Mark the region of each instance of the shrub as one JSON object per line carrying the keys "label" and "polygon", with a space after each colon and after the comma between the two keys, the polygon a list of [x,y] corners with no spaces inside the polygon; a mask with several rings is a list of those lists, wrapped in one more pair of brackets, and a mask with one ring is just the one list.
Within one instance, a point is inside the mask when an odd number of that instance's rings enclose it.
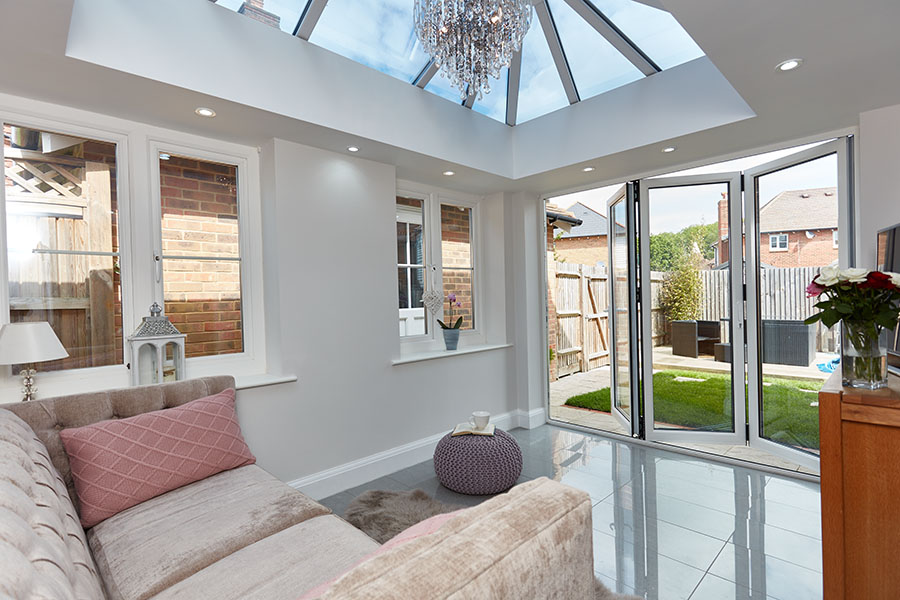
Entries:
{"label": "shrub", "polygon": [[702,283],[699,272],[689,261],[684,261],[672,271],[665,276],[659,295],[659,304],[664,314],[669,321],[678,320],[697,320],[700,316],[702,288]]}

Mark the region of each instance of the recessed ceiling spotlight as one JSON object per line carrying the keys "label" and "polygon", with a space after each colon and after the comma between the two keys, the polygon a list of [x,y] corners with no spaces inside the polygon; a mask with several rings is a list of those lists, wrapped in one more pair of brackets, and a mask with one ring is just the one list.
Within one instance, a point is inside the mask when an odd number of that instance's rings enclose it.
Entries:
{"label": "recessed ceiling spotlight", "polygon": [[673,152],[678,148],[675,146],[669,146],[662,149],[663,154],[664,153],[669,153]]}
{"label": "recessed ceiling spotlight", "polygon": [[355,146],[348,146],[347,149],[349,152],[353,152],[354,153],[359,151],[359,148]]}
{"label": "recessed ceiling spotlight", "polygon": [[776,66],[776,70],[779,71],[785,72],[793,70],[799,67],[803,62],[803,58],[793,58],[783,61]]}
{"label": "recessed ceiling spotlight", "polygon": [[447,176],[451,176],[455,175],[455,172],[451,170],[447,170],[443,172],[443,175]]}
{"label": "recessed ceiling spotlight", "polygon": [[588,173],[586,172],[591,172],[595,170],[595,167],[591,166],[587,166],[582,169],[583,172]]}
{"label": "recessed ceiling spotlight", "polygon": [[215,117],[216,113],[213,109],[205,107],[199,107],[195,109],[195,113],[200,116],[210,118]]}

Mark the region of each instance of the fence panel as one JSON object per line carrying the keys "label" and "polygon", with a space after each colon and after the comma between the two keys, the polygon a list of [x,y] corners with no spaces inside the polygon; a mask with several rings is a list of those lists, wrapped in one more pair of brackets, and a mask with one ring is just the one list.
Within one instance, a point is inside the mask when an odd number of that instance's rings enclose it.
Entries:
{"label": "fence panel", "polygon": [[555,262],[555,302],[557,323],[556,358],[558,376],[594,369],[608,364],[608,294],[606,269],[602,267]]}

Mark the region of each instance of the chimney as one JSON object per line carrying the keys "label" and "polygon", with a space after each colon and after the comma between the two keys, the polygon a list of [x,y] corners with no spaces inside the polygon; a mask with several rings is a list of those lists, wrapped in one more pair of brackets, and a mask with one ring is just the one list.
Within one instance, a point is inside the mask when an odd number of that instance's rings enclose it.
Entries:
{"label": "chimney", "polygon": [[717,254],[718,258],[719,264],[723,264],[729,260],[728,249],[728,238],[729,232],[728,221],[729,217],[728,210],[728,200],[726,192],[721,192],[721,198],[718,202],[718,236],[717,245],[719,250]]}
{"label": "chimney", "polygon": [[248,0],[243,2],[237,12],[277,29],[280,27],[280,16],[264,10],[264,0]]}

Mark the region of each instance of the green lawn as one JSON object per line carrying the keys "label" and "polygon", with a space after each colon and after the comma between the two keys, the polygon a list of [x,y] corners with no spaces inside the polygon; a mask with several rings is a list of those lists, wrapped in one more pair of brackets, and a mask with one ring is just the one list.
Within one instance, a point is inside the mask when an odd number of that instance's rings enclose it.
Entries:
{"label": "green lawn", "polygon": [[[731,430],[730,377],[726,375],[684,370],[664,370],[653,375],[655,417],[657,422],[704,430]],[[764,430],[766,437],[778,442],[810,448],[819,448],[818,408],[809,405],[818,398],[813,392],[821,388],[822,382],[815,380],[790,380],[764,376]],[[566,405],[607,412],[611,411],[609,387],[572,397],[566,401]],[[676,381],[676,378],[702,379],[704,381]]]}

